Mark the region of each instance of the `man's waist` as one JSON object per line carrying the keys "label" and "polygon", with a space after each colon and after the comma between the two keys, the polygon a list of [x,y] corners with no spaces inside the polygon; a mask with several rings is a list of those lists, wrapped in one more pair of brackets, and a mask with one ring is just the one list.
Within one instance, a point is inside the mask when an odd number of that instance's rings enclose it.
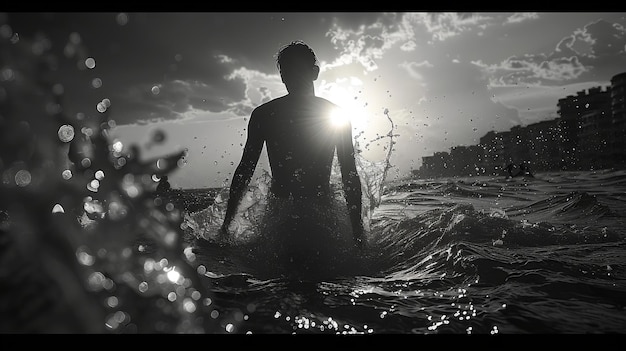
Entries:
{"label": "man's waist", "polygon": [[270,188],[270,190],[274,196],[281,198],[292,198],[296,199],[300,198],[307,198],[326,197],[331,194],[330,185],[322,186],[307,187],[301,186],[286,186],[273,183]]}

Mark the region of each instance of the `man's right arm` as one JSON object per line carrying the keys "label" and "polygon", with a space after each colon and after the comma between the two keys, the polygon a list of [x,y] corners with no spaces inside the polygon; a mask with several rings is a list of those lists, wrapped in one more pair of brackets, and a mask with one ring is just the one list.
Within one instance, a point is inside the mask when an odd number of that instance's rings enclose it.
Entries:
{"label": "man's right arm", "polygon": [[223,223],[221,229],[222,235],[227,235],[229,226],[235,215],[244,192],[252,177],[260,156],[264,143],[264,139],[259,121],[259,117],[255,115],[255,111],[253,111],[248,126],[248,134],[241,160],[234,173],[229,192],[229,197],[226,211]]}

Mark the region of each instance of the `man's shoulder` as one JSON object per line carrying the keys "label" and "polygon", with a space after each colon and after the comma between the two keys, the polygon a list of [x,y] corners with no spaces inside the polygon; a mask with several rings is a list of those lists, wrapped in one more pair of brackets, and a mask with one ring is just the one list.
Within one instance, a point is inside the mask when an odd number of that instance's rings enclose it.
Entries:
{"label": "man's shoulder", "polygon": [[253,113],[259,114],[264,113],[271,110],[284,103],[285,97],[283,96],[281,97],[275,98],[269,101],[267,101],[259,105],[255,108],[254,107]]}
{"label": "man's shoulder", "polygon": [[265,115],[272,114],[272,112],[291,108],[295,101],[299,103],[305,102],[306,103],[313,103],[313,104],[323,108],[335,108],[339,106],[328,99],[322,97],[316,96],[307,97],[305,100],[293,100],[286,95],[271,100],[259,105],[253,110],[253,114],[258,115]]}
{"label": "man's shoulder", "polygon": [[316,96],[315,99],[321,104],[322,104],[326,105],[330,107],[339,107],[338,105],[331,101],[327,99],[322,97]]}

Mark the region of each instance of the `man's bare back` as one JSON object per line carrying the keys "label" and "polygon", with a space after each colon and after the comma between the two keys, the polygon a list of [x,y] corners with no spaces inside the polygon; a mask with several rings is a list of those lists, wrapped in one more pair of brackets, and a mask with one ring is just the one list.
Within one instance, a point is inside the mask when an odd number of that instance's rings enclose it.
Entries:
{"label": "man's bare back", "polygon": [[272,173],[272,192],[279,197],[293,196],[298,197],[304,197],[328,195],[332,163],[335,150],[341,136],[350,138],[351,130],[333,125],[330,116],[337,107],[327,100],[316,97],[294,97],[287,95],[267,103],[259,107],[252,116],[250,128],[259,128],[265,137],[267,151]]}
{"label": "man's bare back", "polygon": [[281,77],[289,93],[258,106],[252,113],[248,126],[248,134],[242,157],[233,177],[225,218],[221,231],[226,235],[244,191],[250,180],[257,164],[264,144],[267,150],[272,176],[271,192],[277,197],[297,199],[305,199],[330,195],[330,178],[333,159],[336,152],[342,175],[342,182],[354,237],[358,244],[363,243],[364,233],[361,215],[361,183],[356,167],[351,125],[347,117],[345,123],[337,125],[332,122],[332,114],[339,110],[336,105],[325,99],[315,96],[313,84],[319,73],[319,67],[315,64],[316,59],[311,49],[303,42],[294,42],[281,51],[277,62],[279,66]]}

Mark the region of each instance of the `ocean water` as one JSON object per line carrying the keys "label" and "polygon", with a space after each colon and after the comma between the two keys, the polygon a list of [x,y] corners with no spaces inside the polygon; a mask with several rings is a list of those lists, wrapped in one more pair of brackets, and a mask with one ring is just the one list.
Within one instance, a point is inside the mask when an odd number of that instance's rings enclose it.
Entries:
{"label": "ocean water", "polygon": [[[479,177],[433,179],[407,179],[384,184],[379,203],[372,212],[367,249],[341,251],[342,257],[323,257],[309,263],[316,265],[315,272],[298,270],[292,274],[266,272],[267,256],[257,257],[254,249],[261,244],[252,234],[234,244],[228,245],[211,240],[219,222],[222,203],[207,202],[207,208],[187,212],[184,222],[186,235],[208,284],[215,294],[215,305],[224,319],[219,323],[228,333],[411,334],[554,334],[626,333],[626,171],[601,170],[585,172],[538,173],[534,178]],[[182,191],[175,196],[180,204],[198,203],[197,198],[209,199],[225,191],[221,189]]]}

